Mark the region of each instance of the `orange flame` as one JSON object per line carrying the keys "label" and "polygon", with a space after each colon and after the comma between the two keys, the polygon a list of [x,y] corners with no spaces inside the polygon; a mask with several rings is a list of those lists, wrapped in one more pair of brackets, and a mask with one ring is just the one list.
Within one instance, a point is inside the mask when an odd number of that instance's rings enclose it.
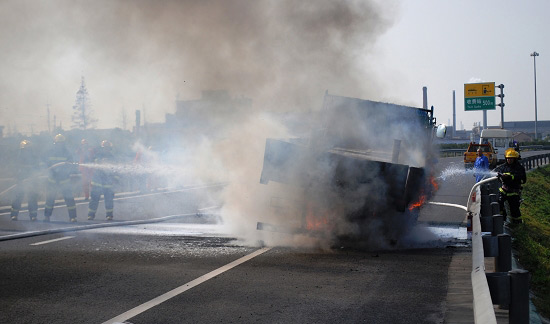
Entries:
{"label": "orange flame", "polygon": [[329,220],[328,216],[330,211],[326,210],[322,211],[311,202],[307,204],[306,223],[305,225],[307,230],[318,230],[316,231],[328,229],[329,225]]}
{"label": "orange flame", "polygon": [[408,209],[410,210],[408,211],[412,211],[413,209],[421,207],[425,202],[426,200],[426,195],[422,192],[418,201],[414,203],[411,204]]}
{"label": "orange flame", "polygon": [[308,217],[306,217],[306,228],[309,230],[319,230],[324,229],[327,227],[328,223],[328,219],[325,217],[317,217],[313,215],[308,215]]}
{"label": "orange flame", "polygon": [[432,175],[430,178],[430,181],[435,192],[436,191],[437,191],[439,186],[434,177]]}
{"label": "orange flame", "polygon": [[[410,205],[408,209],[411,211],[416,208],[418,208],[422,206],[426,201],[428,197],[423,193],[425,192],[421,190],[419,199],[415,202]],[[431,192],[437,191],[439,187],[439,186],[434,177],[430,176],[429,180],[431,184],[432,188]]]}

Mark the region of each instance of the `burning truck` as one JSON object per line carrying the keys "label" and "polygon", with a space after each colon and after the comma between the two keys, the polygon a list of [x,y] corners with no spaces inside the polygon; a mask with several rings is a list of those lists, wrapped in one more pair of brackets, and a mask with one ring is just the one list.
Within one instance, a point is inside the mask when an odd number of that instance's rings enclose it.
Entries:
{"label": "burning truck", "polygon": [[264,222],[257,222],[257,229],[322,236],[335,242],[346,240],[370,242],[375,237],[396,241],[411,224],[416,222],[417,214],[412,210],[415,203],[423,200],[431,188],[430,173],[434,160],[433,137],[444,137],[445,125],[436,126],[432,108],[417,108],[334,95],[325,93],[323,105],[309,138],[279,139],[267,138],[260,183],[271,186],[274,181],[285,192],[293,192],[292,197],[280,198],[276,193],[270,201],[274,216]]}

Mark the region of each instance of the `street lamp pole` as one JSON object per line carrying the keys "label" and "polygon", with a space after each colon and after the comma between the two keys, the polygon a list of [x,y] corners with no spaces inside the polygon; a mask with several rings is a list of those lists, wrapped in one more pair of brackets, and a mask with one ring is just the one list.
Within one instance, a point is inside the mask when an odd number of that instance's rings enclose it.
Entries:
{"label": "street lamp pole", "polygon": [[536,57],[539,56],[539,52],[538,54],[535,50],[534,52],[529,55],[532,56],[534,60],[534,80],[535,100],[535,137],[536,141],[538,139],[537,124],[537,100],[536,81]]}

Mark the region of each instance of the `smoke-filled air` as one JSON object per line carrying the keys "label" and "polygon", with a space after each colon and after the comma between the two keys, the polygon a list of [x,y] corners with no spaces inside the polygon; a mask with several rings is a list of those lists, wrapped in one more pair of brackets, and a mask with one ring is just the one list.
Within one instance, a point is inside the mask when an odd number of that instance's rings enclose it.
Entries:
{"label": "smoke-filled air", "polygon": [[[394,5],[385,1],[355,1],[223,0],[47,1],[0,1],[0,38],[4,46],[0,56],[0,67],[6,77],[0,78],[0,106],[3,123],[22,129],[33,123],[35,130],[46,129],[44,119],[46,103],[65,129],[69,127],[71,110],[81,78],[85,78],[98,128],[120,127],[120,116],[142,109],[144,121],[161,125],[175,119],[179,128],[177,135],[167,136],[153,144],[143,139],[135,143],[134,150],[150,154],[150,162],[160,157],[148,152],[147,147],[163,140],[162,163],[151,162],[146,169],[118,166],[118,171],[156,174],[167,179],[167,186],[175,187],[193,183],[227,183],[217,202],[226,230],[248,244],[332,246],[336,238],[356,240],[359,235],[367,246],[386,247],[415,220],[414,212],[389,208],[418,198],[420,192],[394,191],[405,186],[408,176],[417,171],[417,189],[421,190],[430,171],[430,129],[418,116],[382,108],[368,113],[362,112],[359,106],[345,104],[345,97],[369,99],[382,92],[370,70],[377,62],[369,59],[371,47],[389,27]],[[282,175],[269,174],[264,163],[269,153],[277,154],[280,143],[290,143],[299,149],[291,155]],[[366,155],[377,163],[356,162]],[[210,104],[194,105],[193,100],[206,100]],[[385,221],[400,225],[391,228],[384,226]],[[174,101],[184,102],[178,111]]]}

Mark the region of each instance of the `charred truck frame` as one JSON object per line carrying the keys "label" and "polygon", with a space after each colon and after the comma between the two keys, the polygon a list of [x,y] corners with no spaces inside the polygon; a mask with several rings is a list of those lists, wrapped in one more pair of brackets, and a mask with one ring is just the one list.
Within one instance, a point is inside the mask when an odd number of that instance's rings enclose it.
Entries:
{"label": "charred truck frame", "polygon": [[[300,227],[291,231],[302,232],[329,231],[336,236],[364,236],[373,221],[394,221],[387,214],[410,214],[408,208],[411,203],[418,200],[424,193],[435,157],[432,143],[434,136],[443,137],[445,133],[445,126],[435,127],[436,120],[433,116],[433,109],[417,108],[354,98],[331,95],[326,92],[323,107],[318,115],[310,137],[306,139],[298,138],[288,140],[267,138],[260,183],[267,184],[271,181],[304,189],[304,197],[300,215]],[[258,222],[257,229],[277,231],[280,227],[269,222]],[[347,224],[344,228],[336,223],[343,219]]]}

